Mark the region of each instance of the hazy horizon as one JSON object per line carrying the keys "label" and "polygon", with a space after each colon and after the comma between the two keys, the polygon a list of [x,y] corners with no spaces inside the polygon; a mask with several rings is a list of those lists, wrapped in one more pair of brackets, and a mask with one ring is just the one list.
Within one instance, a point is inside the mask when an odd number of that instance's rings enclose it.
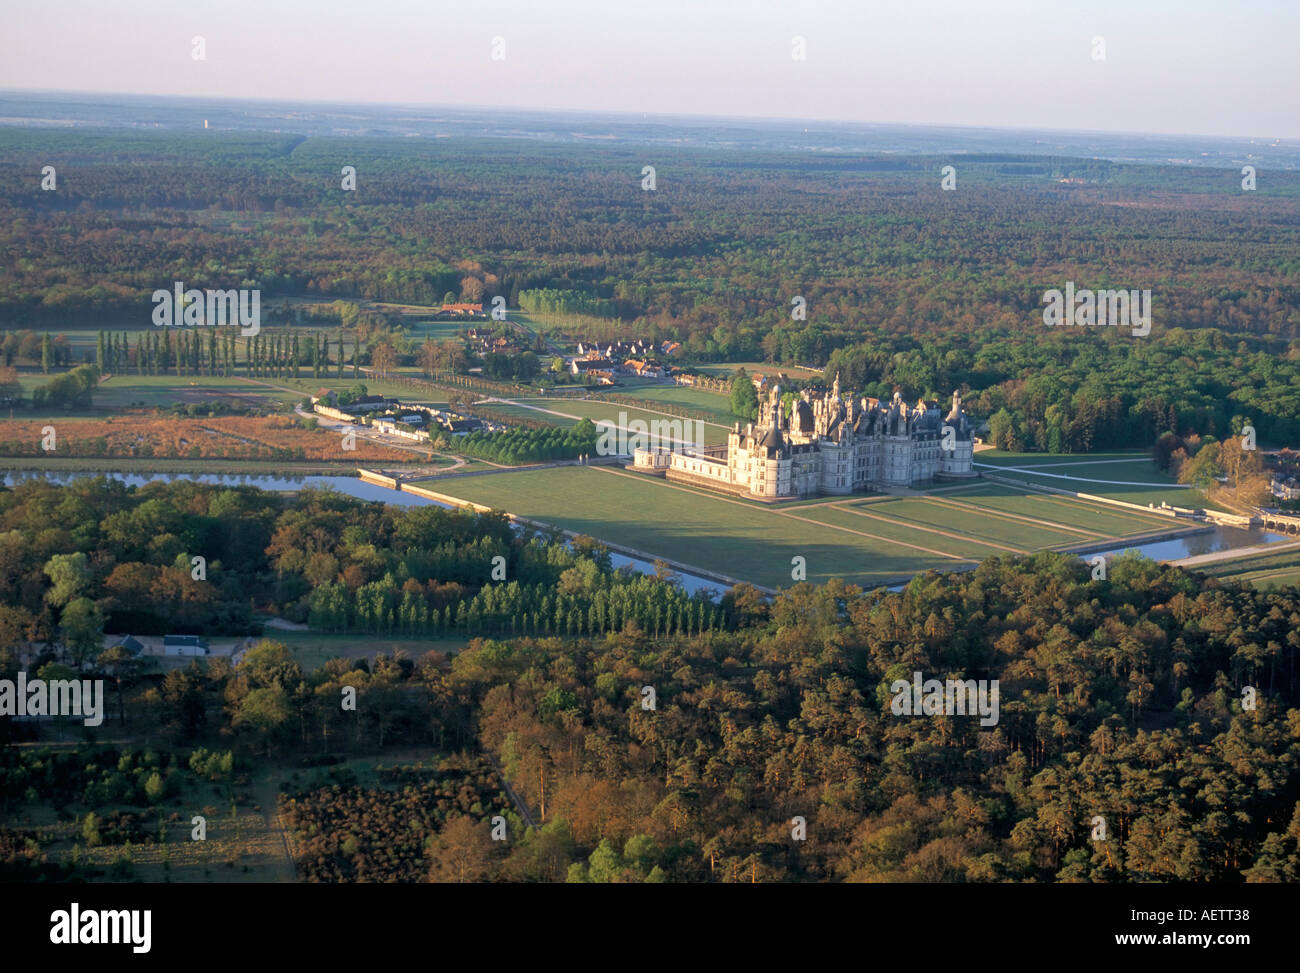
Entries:
{"label": "hazy horizon", "polygon": [[[1300,74],[1289,45],[1300,30],[1300,8],[1275,0],[1237,10],[1208,0],[1130,5],[1100,0],[1087,12],[1045,8],[1020,0],[994,0],[975,11],[957,0],[921,0],[905,8],[861,8],[845,0],[803,5],[782,0],[663,0],[646,7],[606,7],[592,0],[533,7],[519,0],[441,9],[410,0],[377,0],[359,11],[339,0],[313,5],[251,0],[191,3],[181,10],[163,0],[126,0],[105,9],[87,0],[70,0],[55,39],[45,10],[16,7],[0,42],[0,88],[23,92],[295,102],[320,104],[463,108],[857,124],[1245,138],[1300,138],[1300,115],[1294,103]],[[203,37],[203,60],[195,60],[194,38]],[[1097,37],[1105,39],[1105,59],[1095,59]]]}
{"label": "hazy horizon", "polygon": [[1232,141],[1250,140],[1288,142],[1300,142],[1300,136],[1277,136],[1270,133],[1237,132],[1224,134],[1111,128],[1092,129],[1084,128],[934,122],[921,120],[903,122],[827,117],[796,118],[779,115],[719,114],[684,111],[640,111],[609,109],[560,108],[531,105],[503,105],[464,103],[361,101],[281,97],[228,97],[125,91],[102,91],[0,87],[0,96],[28,95],[71,99],[88,98],[192,101],[213,104],[276,106],[300,105],[327,108],[430,110],[457,112],[520,113],[607,117],[623,120],[645,118],[668,121],[687,120],[857,127],[871,127],[928,130],[941,129],[968,129],[972,131],[1089,136],[1134,136],[1138,137],[1208,139]]}

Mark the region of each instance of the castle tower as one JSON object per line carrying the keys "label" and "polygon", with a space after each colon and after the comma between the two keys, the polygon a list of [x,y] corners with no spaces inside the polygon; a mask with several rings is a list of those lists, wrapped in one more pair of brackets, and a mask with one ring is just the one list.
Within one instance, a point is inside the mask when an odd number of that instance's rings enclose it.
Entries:
{"label": "castle tower", "polygon": [[942,477],[970,477],[975,475],[973,469],[973,433],[970,421],[962,407],[960,391],[954,390],[951,410],[945,418],[942,428],[939,473]]}

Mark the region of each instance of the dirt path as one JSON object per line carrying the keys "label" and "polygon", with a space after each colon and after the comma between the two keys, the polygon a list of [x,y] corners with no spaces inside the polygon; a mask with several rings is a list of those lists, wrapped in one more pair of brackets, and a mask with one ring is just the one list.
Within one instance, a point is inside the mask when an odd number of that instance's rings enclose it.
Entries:
{"label": "dirt path", "polygon": [[539,827],[534,820],[528,807],[512,787],[495,758],[489,755],[489,760],[500,779],[507,794],[514,803],[519,811],[522,818],[530,829],[535,830]]}
{"label": "dirt path", "polygon": [[268,831],[279,835],[283,856],[281,860],[267,864],[275,869],[276,881],[289,883],[298,882],[296,870],[288,836],[277,808],[277,800],[279,793],[277,770],[268,770],[256,779],[254,790],[256,803],[261,807]]}

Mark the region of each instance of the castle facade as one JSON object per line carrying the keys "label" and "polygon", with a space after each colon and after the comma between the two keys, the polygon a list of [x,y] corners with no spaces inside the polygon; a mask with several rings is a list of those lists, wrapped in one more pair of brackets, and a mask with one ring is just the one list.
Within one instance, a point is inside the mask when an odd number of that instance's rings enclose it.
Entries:
{"label": "castle facade", "polygon": [[816,397],[806,389],[784,416],[778,386],[760,406],[759,421],[742,428],[737,422],[724,446],[700,447],[686,453],[655,446],[635,450],[633,468],[648,472],[663,472],[666,477],[762,499],[787,499],[820,494],[843,495],[872,486],[910,486],[940,479],[973,477],[973,425],[962,409],[960,394],[954,391],[951,410],[943,417],[938,403],[921,400],[909,406],[896,391],[891,403],[872,398],[841,398],[838,376],[829,395]]}

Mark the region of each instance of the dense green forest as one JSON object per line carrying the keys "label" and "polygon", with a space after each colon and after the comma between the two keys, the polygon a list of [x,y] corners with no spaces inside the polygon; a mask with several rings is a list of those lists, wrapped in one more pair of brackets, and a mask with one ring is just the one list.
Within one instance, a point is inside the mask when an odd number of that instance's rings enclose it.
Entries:
{"label": "dense green forest", "polygon": [[1026,342],[1012,332],[990,331],[980,335],[939,333],[896,338],[882,334],[832,352],[825,376],[886,399],[894,388],[928,389],[942,400],[954,389],[972,389],[963,399],[969,413],[995,422],[990,439],[998,448],[1072,453],[1151,445],[1163,433],[1228,436],[1249,420],[1265,442],[1294,443],[1300,439],[1300,342],[1226,333],[1218,328],[1191,330],[1175,328],[1143,340],[1120,334],[1057,333]]}
{"label": "dense green forest", "polygon": [[[787,320],[792,296],[806,297],[810,323],[878,326],[895,333],[1041,324],[1042,293],[1070,278],[1083,286],[1150,287],[1156,294],[1158,327],[1212,327],[1292,338],[1300,336],[1295,279],[1300,268],[1300,176],[1272,173],[1269,190],[1242,194],[1236,173],[1062,159],[969,158],[957,193],[937,192],[939,160],[660,149],[658,191],[639,189],[643,149],[464,140],[441,142],[253,136],[110,135],[9,129],[0,133],[4,247],[15,255],[0,278],[0,309],[6,320],[56,322],[73,312],[140,315],[158,283],[262,287],[265,298],[302,293],[436,304],[449,290],[478,301],[502,294],[509,304],[621,317],[688,337],[688,348],[729,358],[751,356],[774,326]],[[61,169],[58,192],[42,192],[32,174],[48,163]],[[337,174],[344,160],[360,173],[357,192],[342,192]]]}
{"label": "dense green forest", "polygon": [[[200,770],[221,781],[233,771],[210,755],[233,748],[234,770],[268,757],[322,760],[396,747],[429,746],[446,755],[437,766],[391,768],[379,789],[326,769],[291,791],[282,805],[295,831],[300,877],[312,880],[735,881],[1294,881],[1300,879],[1300,591],[1263,592],[1129,556],[1114,559],[1103,582],[1071,555],[991,558],[969,573],[920,575],[902,591],[804,583],[766,600],[744,585],[714,601],[684,598],[670,583],[609,573],[600,550],[516,538],[498,517],[391,507],[317,493],[292,498],[183,483],[132,489],[101,480],[0,490],[1,678],[15,677],[17,644],[50,642],[35,664],[103,675],[114,704],[102,731],[143,733],[166,753],[54,758],[38,749],[4,750],[0,797],[8,808],[62,792],[108,806],[100,816],[116,822]],[[228,610],[258,591],[262,609],[310,606],[312,589],[384,596],[398,579],[427,606],[511,589],[489,575],[497,551],[520,588],[541,583],[573,621],[507,631],[504,608],[495,617],[505,634],[459,651],[332,661],[306,672],[283,645],[264,640],[233,667],[226,658],[151,677],[83,635],[95,618],[144,620],[153,612]],[[890,684],[919,670],[929,677],[999,680],[1000,718],[992,727],[962,716],[898,717],[890,709]],[[8,870],[44,869],[29,835],[2,834]],[[179,557],[203,549],[212,555],[205,595],[191,593]],[[538,828],[528,828],[504,798],[494,763],[530,809]],[[489,818],[508,818],[510,841],[492,841]],[[402,625],[402,613],[370,612],[371,623]],[[357,690],[355,711],[338,706],[345,686]],[[665,605],[679,621],[654,631]]]}
{"label": "dense green forest", "polygon": [[[282,495],[250,488],[222,488],[181,481],[132,489],[111,478],[80,479],[63,488],[37,479],[0,492],[0,647],[26,639],[49,643],[61,635],[80,659],[84,647],[98,645],[99,633],[165,634],[181,629],[198,633],[259,634],[255,614],[278,615],[328,631],[385,634],[575,634],[620,630],[628,619],[658,633],[696,632],[729,624],[720,606],[664,580],[610,568],[608,552],[593,542],[558,543],[512,530],[504,515],[477,515],[430,506],[407,510],[376,502],[363,504],[326,490]],[[205,558],[204,580],[192,577],[195,556]]]}

